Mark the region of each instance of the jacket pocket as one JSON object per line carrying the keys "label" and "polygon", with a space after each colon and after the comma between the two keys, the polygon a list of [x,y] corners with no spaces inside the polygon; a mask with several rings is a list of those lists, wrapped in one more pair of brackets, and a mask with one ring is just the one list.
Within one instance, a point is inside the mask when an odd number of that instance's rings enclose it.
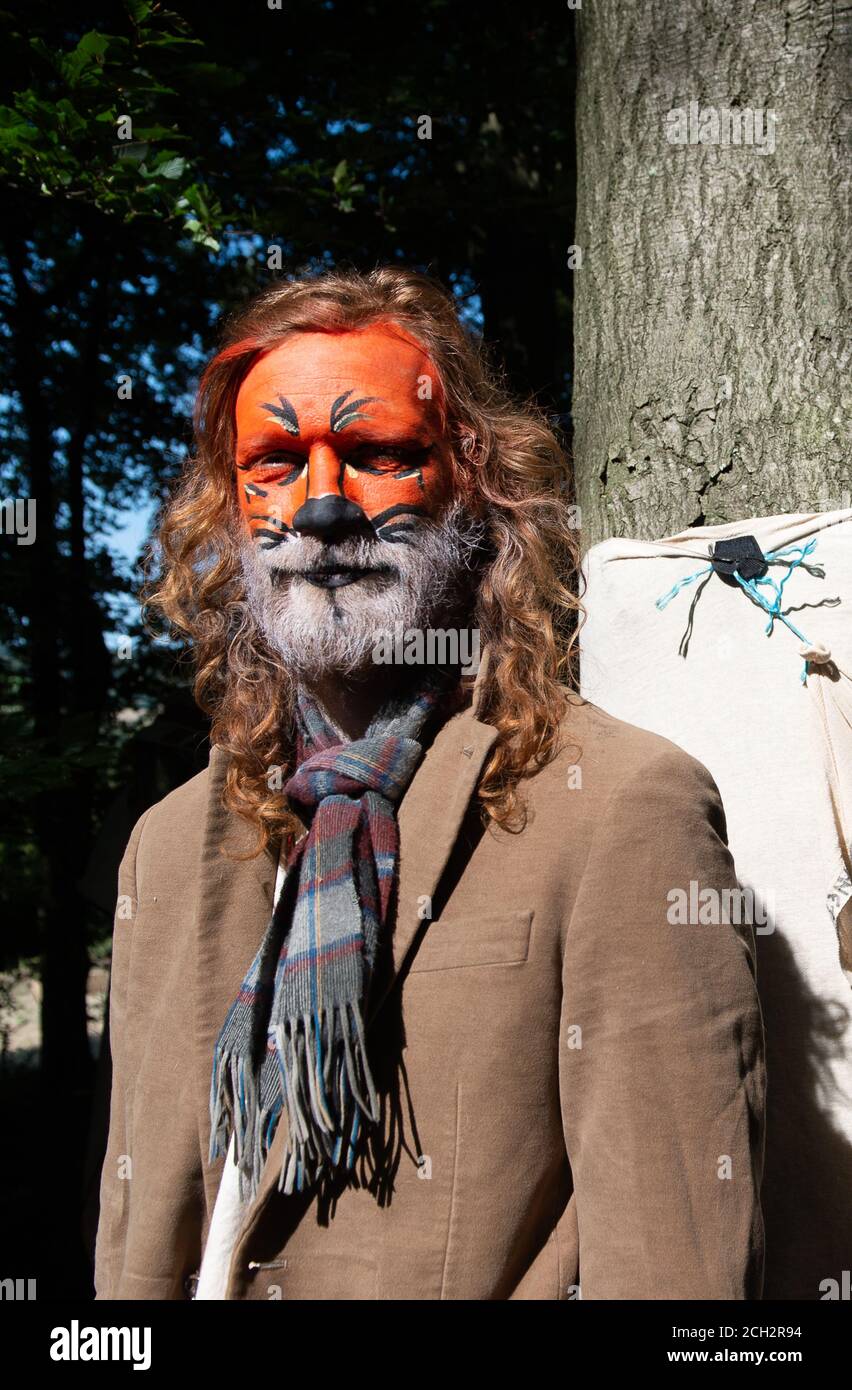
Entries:
{"label": "jacket pocket", "polygon": [[245,1297],[250,1300],[283,1301],[372,1301],[378,1299],[378,1271],[375,1256],[353,1249],[333,1249],[326,1251],[299,1251],[268,1262],[249,1262],[248,1268],[253,1276]]}
{"label": "jacket pocket", "polygon": [[520,964],[527,961],[533,915],[532,909],[503,914],[457,917],[451,915],[440,918],[430,924],[411,962],[409,973],[481,966]]}

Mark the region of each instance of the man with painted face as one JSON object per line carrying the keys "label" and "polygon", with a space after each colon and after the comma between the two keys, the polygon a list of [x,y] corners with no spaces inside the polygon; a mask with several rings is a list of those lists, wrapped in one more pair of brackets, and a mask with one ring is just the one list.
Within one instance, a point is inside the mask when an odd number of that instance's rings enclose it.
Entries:
{"label": "man with painted face", "polygon": [[[261,357],[244,378],[235,401],[235,451],[239,498],[247,529],[243,544],[243,571],[250,602],[268,641],[289,670],[320,694],[325,708],[338,716],[341,729],[354,732],[388,688],[388,674],[371,661],[379,631],[429,628],[433,622],[460,622],[471,616],[467,563],[482,529],[463,509],[441,420],[439,385],[423,349],[400,328],[388,322],[342,333],[304,331]],[[340,675],[361,678],[341,686]]]}
{"label": "man with painted face", "polygon": [[[665,740],[611,718],[575,693],[578,546],[565,502],[566,460],[545,418],[508,397],[446,295],[431,279],[390,267],[367,274],[331,273],[272,287],[234,319],[198,390],[197,449],[159,527],[159,569],[148,597],[192,644],[198,701],[212,718],[210,767],[141,817],[122,863],[114,940],[110,1025],[114,1076],[95,1268],[98,1298],[315,1299],[752,1298],[761,1292],[764,1059],[750,927],[671,924],[672,890],[737,889],[718,792],[704,766]],[[460,659],[474,633],[484,646],[477,671]],[[437,632],[441,654],[409,638]]]}

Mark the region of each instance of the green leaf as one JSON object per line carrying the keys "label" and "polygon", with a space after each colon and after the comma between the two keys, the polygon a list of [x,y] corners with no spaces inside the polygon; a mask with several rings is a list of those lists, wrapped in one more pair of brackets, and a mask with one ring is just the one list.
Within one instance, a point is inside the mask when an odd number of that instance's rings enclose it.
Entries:
{"label": "green leaf", "polygon": [[152,6],[148,0],[124,0],[124,6],[131,18],[137,25],[141,25],[144,20],[151,14]]}
{"label": "green leaf", "polygon": [[187,161],[183,158],[178,156],[168,159],[154,168],[153,173],[159,176],[170,180],[179,178],[183,173],[187,166]]}
{"label": "green leaf", "polygon": [[166,36],[153,38],[147,37],[143,41],[141,47],[148,48],[162,48],[166,47],[170,48],[179,46],[199,46],[203,47],[203,41],[195,38],[191,38],[180,36]]}
{"label": "green leaf", "polygon": [[96,31],[90,31],[82,37],[77,46],[75,54],[83,55],[90,61],[101,62],[105,56],[114,40],[108,36]]}

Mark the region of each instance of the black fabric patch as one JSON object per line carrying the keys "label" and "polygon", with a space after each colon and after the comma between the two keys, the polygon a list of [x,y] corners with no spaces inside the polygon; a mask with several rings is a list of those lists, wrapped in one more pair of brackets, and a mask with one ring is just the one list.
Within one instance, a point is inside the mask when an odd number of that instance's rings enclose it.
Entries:
{"label": "black fabric patch", "polygon": [[744,580],[753,580],[766,574],[768,565],[754,535],[747,534],[742,536],[716,542],[710,557],[713,568],[723,582],[732,587],[739,587],[734,575],[735,569]]}

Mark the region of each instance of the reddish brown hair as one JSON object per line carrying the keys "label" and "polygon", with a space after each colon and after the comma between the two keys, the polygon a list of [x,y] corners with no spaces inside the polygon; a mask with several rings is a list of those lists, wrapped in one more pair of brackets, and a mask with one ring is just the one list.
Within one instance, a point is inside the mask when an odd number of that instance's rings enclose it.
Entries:
{"label": "reddish brown hair", "polygon": [[245,602],[239,561],[240,519],[234,477],[234,408],[239,385],[258,356],[296,332],[357,330],[383,322],[396,325],[423,347],[435,369],[440,387],[439,402],[461,493],[485,522],[493,558],[483,572],[475,600],[475,621],[489,650],[479,713],[498,729],[498,737],[477,791],[484,814],[509,830],[524,823],[518,783],[556,754],[568,689],[576,689],[576,635],[582,607],[576,592],[580,549],[567,504],[568,460],[545,416],[531,404],[518,404],[503,388],[481,345],[462,327],[452,298],[431,277],[387,266],[368,273],[341,271],[280,283],[262,293],[230,321],[222,347],[202,376],[195,413],[196,450],[163,514],[146,598],[193,647],[196,700],[212,718],[212,739],[231,755],[225,795],[227,804],[257,827],[259,849],[291,822],[282,794],[268,785],[271,766],[286,767],[291,757],[288,733],[293,696],[289,676],[257,628]]}

